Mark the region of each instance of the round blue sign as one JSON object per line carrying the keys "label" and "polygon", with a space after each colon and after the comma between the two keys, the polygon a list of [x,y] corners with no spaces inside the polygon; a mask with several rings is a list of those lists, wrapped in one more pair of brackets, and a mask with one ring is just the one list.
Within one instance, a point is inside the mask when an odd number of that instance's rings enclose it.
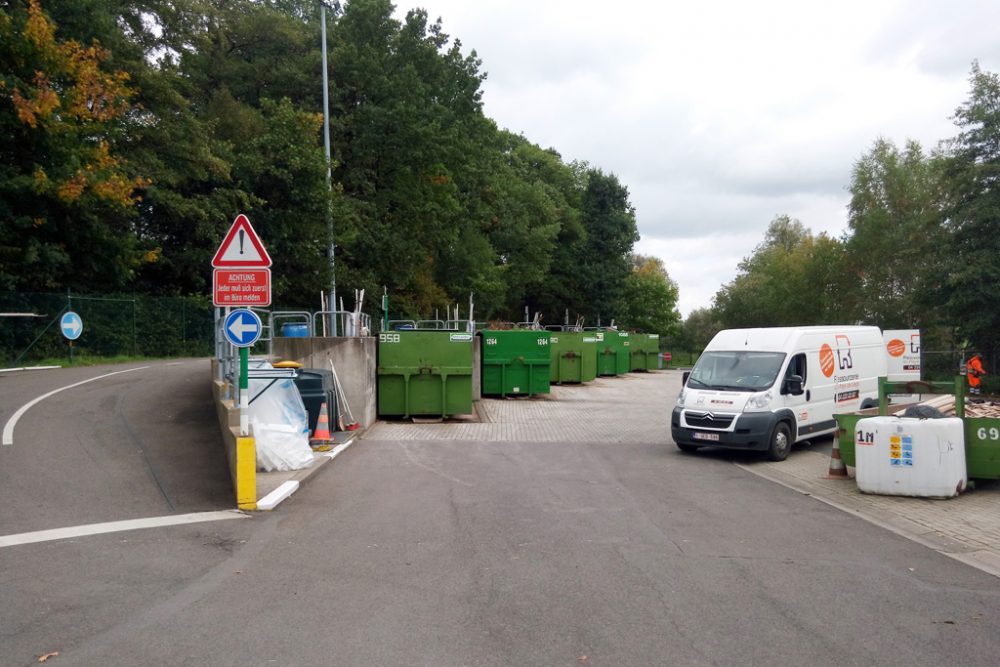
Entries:
{"label": "round blue sign", "polygon": [[82,320],[78,314],[72,311],[68,311],[61,316],[60,325],[61,331],[65,338],[72,341],[78,339],[82,333],[83,329],[83,324]]}
{"label": "round blue sign", "polygon": [[231,344],[237,347],[250,347],[260,338],[262,331],[262,323],[258,315],[249,309],[238,309],[231,312],[224,321],[224,335]]}

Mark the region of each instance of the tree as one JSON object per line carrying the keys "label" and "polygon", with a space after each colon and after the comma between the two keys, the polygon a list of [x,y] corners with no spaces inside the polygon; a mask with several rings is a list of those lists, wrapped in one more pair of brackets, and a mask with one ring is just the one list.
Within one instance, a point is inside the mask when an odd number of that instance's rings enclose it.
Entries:
{"label": "tree", "polygon": [[843,253],[841,243],[822,233],[817,238],[798,221],[782,214],[770,223],[763,242],[755,248],[753,255],[740,261],[737,277],[721,288],[714,298],[714,309],[723,325],[728,328],[766,326],[791,326],[825,323],[842,319],[843,310],[838,301]]}
{"label": "tree", "polygon": [[134,206],[150,180],[123,158],[122,146],[127,140],[122,131],[125,117],[138,112],[131,100],[134,94],[127,72],[107,68],[110,53],[96,40],[88,45],[59,37],[56,24],[45,14],[38,0],[30,0],[25,8],[18,2],[0,11],[0,63],[4,64],[0,87],[0,277],[0,288],[30,290],[73,288],[117,289],[128,283],[140,261],[132,230]]}
{"label": "tree", "polygon": [[846,242],[849,272],[855,284],[844,286],[857,318],[887,328],[927,326],[939,318],[940,257],[946,241],[942,223],[939,174],[940,170],[934,159],[925,157],[919,143],[910,141],[902,151],[889,141],[880,139],[854,164],[850,188],[849,223],[851,233]]}
{"label": "tree", "polygon": [[971,69],[969,98],[955,110],[954,122],[961,132],[949,143],[945,172],[948,184],[947,218],[946,225],[951,237],[947,291],[948,307],[963,337],[984,350],[994,350],[1000,342],[1000,299],[994,287],[1000,283],[1000,191],[1000,80],[997,74],[983,71],[976,61]]}
{"label": "tree", "polygon": [[582,279],[583,291],[589,301],[580,309],[590,322],[600,318],[602,324],[609,324],[611,320],[624,314],[625,283],[630,273],[629,256],[635,242],[639,240],[634,209],[629,200],[627,188],[612,174],[606,174],[598,168],[590,168],[586,175],[586,183],[581,202],[581,222],[587,235],[575,264],[583,273]]}
{"label": "tree", "polygon": [[623,310],[619,324],[619,328],[646,333],[656,333],[665,337],[676,333],[680,324],[680,315],[676,308],[678,289],[676,283],[670,278],[662,261],[658,258],[633,253],[630,257],[632,271],[625,282]]}

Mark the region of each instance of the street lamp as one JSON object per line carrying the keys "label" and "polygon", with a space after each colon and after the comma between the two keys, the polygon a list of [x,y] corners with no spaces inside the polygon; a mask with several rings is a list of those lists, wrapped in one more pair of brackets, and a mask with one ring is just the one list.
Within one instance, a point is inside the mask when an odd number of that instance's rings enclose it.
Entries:
{"label": "street lamp", "polygon": [[[327,3],[320,0],[321,18],[322,68],[324,128],[324,143],[326,163],[326,180],[328,188],[328,198],[326,208],[327,231],[329,243],[327,253],[331,275],[331,285],[328,309],[330,313],[331,325],[330,330],[333,337],[337,337],[337,317],[335,312],[337,303],[336,292],[334,227],[330,205],[330,196],[332,192],[332,167],[329,125],[329,103],[328,82],[326,14]],[[332,10],[339,11],[340,3],[335,1],[329,6]]]}

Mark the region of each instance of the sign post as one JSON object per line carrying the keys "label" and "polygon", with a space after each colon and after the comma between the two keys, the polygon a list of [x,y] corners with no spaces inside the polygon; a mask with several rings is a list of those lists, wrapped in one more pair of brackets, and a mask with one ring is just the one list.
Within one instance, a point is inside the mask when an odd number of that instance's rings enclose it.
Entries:
{"label": "sign post", "polygon": [[238,309],[233,311],[224,319],[224,335],[229,342],[239,349],[240,359],[240,376],[239,380],[240,396],[240,431],[242,436],[249,435],[248,415],[247,411],[249,399],[248,384],[248,369],[249,349],[260,337],[262,330],[262,323],[258,315],[249,309]]}
{"label": "sign post", "polygon": [[223,323],[223,336],[234,346],[240,349],[239,391],[240,401],[240,436],[249,436],[248,413],[248,379],[249,349],[260,337],[263,328],[261,320],[249,307],[261,307],[271,305],[271,291],[270,268],[272,261],[260,239],[245,215],[239,213],[213,257],[213,305],[220,307],[246,306],[229,312]]}

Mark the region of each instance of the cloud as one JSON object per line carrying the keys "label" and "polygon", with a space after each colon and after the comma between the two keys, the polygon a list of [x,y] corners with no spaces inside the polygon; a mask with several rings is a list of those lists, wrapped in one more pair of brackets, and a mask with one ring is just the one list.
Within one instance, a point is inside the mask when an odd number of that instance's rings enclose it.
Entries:
{"label": "cloud", "polygon": [[464,50],[476,49],[489,75],[484,85],[484,111],[499,124],[540,145],[557,149],[566,161],[583,160],[617,176],[629,189],[642,238],[636,250],[660,257],[679,286],[682,313],[707,304],[720,286],[734,277],[738,261],[752,252],[775,215],[789,214],[814,231],[838,236],[846,227],[847,188],[853,163],[881,136],[899,144],[914,138],[929,149],[956,132],[949,118],[968,93],[967,73],[974,58],[991,72],[1000,67],[999,4],[966,0],[849,0],[821,5],[796,0],[726,1],[687,4],[631,0],[613,5],[586,0],[476,0],[425,0],[431,19],[441,15],[445,32],[462,40]]}

